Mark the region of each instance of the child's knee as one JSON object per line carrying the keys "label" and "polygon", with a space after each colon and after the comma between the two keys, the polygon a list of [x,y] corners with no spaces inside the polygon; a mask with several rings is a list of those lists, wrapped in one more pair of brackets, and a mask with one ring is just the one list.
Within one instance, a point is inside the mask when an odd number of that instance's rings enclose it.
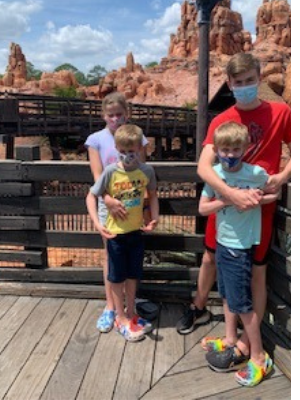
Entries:
{"label": "child's knee", "polygon": [[202,266],[204,266],[206,268],[214,269],[216,268],[215,261],[215,254],[211,252],[207,251],[205,251],[203,255],[202,262]]}

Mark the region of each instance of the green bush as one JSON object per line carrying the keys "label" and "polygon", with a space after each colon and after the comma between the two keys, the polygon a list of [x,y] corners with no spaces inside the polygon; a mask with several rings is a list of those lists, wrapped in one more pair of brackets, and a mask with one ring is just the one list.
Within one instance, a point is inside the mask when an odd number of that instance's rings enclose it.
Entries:
{"label": "green bush", "polygon": [[56,86],[53,91],[55,96],[65,98],[74,98],[78,97],[78,94],[76,88],[73,86],[66,87],[60,86]]}
{"label": "green bush", "polygon": [[190,110],[194,110],[196,107],[198,102],[196,101],[198,100],[190,100],[192,101],[187,101],[181,106],[184,108],[186,108]]}

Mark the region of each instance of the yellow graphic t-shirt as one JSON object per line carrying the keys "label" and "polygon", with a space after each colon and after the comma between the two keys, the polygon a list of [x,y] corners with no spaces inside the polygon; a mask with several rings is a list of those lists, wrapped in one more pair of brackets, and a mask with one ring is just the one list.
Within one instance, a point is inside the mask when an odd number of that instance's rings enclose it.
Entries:
{"label": "yellow graphic t-shirt", "polygon": [[110,196],[119,200],[123,203],[127,211],[128,215],[126,220],[114,219],[109,213],[105,226],[113,234],[123,234],[140,229],[143,224],[143,202],[146,189],[152,190],[156,190],[156,179],[154,170],[152,166],[146,164],[140,163],[137,169],[131,171],[127,170],[127,171],[115,164],[109,165],[104,171],[96,183],[92,186],[91,191],[96,197],[101,196],[107,192]]}

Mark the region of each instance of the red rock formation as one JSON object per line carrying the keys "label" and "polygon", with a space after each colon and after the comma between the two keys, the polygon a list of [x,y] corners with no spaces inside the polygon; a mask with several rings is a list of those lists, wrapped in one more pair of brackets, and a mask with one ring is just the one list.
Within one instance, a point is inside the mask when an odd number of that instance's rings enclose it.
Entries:
{"label": "red rock formation", "polygon": [[57,72],[51,73],[45,72],[43,73],[39,82],[39,88],[40,88],[42,92],[50,93],[57,87],[68,87],[73,86],[77,88],[79,86],[73,72],[66,70],[62,70]]}
{"label": "red rock formation", "polygon": [[286,0],[263,0],[263,3],[259,9],[257,14],[256,23],[256,36],[257,34],[255,45],[263,41],[267,40],[281,46],[287,47],[291,47],[291,10],[290,6]]}
{"label": "red rock formation", "polygon": [[[230,9],[231,4],[230,0],[225,0],[218,3],[212,12],[210,38],[210,67],[209,98],[213,97],[226,78],[224,71],[226,65],[231,55],[240,51],[250,51],[261,60],[263,80],[279,95],[283,94],[286,101],[290,103],[290,73],[287,67],[290,63],[291,58],[290,36],[290,7],[286,0],[263,0],[257,15],[257,39],[253,47],[251,40],[250,33],[244,31],[241,16]],[[135,63],[133,54],[129,53],[126,58],[126,65],[118,70],[112,71],[99,81],[99,85],[92,88],[80,88],[86,98],[102,98],[107,94],[113,91],[122,91],[131,102],[137,103],[158,104],[174,106],[182,106],[193,103],[197,100],[198,74],[198,36],[197,13],[194,6],[185,1],[182,5],[181,12],[181,22],[176,34],[171,36],[169,51],[169,55],[161,60],[160,64],[152,68],[144,68],[139,64]],[[69,72],[65,71],[60,73],[52,74],[44,73],[41,80],[29,82],[20,88],[10,88],[16,92],[43,94],[52,94],[54,86],[78,86],[74,76]],[[8,86],[2,86],[0,90],[5,91]]]}
{"label": "red rock formation", "polygon": [[259,58],[262,66],[262,75],[269,85],[277,94],[282,95],[285,88],[287,66],[290,64],[291,56],[291,10],[290,6],[286,0],[263,0],[262,4],[257,13],[256,26],[257,37],[254,46],[253,54]]}
{"label": "red rock formation", "polygon": [[22,52],[21,48],[18,44],[12,43],[10,45],[10,52],[8,65],[7,70],[3,77],[3,84],[4,86],[20,88],[26,83],[27,73],[26,64],[26,60],[25,56]]}
{"label": "red rock formation", "polygon": [[[242,15],[231,10],[231,4],[230,0],[225,0],[218,3],[211,13],[210,46],[210,50],[215,51],[220,54],[232,55],[241,51],[250,51],[252,48],[252,41],[250,32],[243,30]],[[171,35],[168,57],[197,57],[199,44],[199,28],[197,22],[197,11],[195,6],[186,1],[182,4],[181,11],[181,22],[176,34]]]}
{"label": "red rock formation", "polygon": [[241,14],[230,9],[231,5],[230,0],[219,3],[213,10],[211,17],[210,44],[210,49],[215,51],[220,54],[232,55],[239,52],[252,50],[252,40],[250,32],[244,30]]}
{"label": "red rock formation", "polygon": [[127,54],[126,61],[126,71],[130,73],[130,72],[134,72],[134,69],[135,65],[134,58],[132,52],[131,52]]}
{"label": "red rock formation", "polygon": [[159,82],[151,82],[150,78],[140,64],[135,63],[133,54],[129,53],[126,58],[126,68],[121,68],[117,71],[115,70],[105,76],[99,83],[99,97],[102,98],[113,91],[119,91],[123,93],[127,99],[132,99],[137,95],[144,98],[148,96],[157,97],[158,95],[163,93],[164,89],[163,85]]}

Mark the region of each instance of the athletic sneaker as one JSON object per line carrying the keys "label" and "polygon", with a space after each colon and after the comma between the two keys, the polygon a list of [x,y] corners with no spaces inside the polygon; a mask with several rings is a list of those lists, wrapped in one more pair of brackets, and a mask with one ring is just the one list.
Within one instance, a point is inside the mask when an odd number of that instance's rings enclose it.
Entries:
{"label": "athletic sneaker", "polygon": [[105,308],[103,312],[100,316],[97,321],[97,329],[102,333],[107,333],[112,330],[112,329],[114,325],[115,315],[115,311],[113,310],[109,310]]}
{"label": "athletic sneaker", "polygon": [[204,337],[201,341],[201,346],[204,350],[208,352],[213,351],[223,351],[229,346],[223,343],[223,339],[220,337],[212,337],[206,336],[208,337]]}
{"label": "athletic sneaker", "polygon": [[130,342],[134,342],[139,341],[145,338],[145,335],[142,327],[134,323],[132,319],[131,321],[130,319],[129,324],[121,324],[116,319],[114,323],[115,329],[116,331],[122,335],[125,339],[126,340]]}
{"label": "athletic sneaker", "polygon": [[178,333],[184,335],[190,333],[194,330],[196,325],[201,325],[205,324],[209,322],[211,318],[211,314],[205,307],[201,310],[197,308],[194,304],[191,304],[189,308],[187,309],[183,315],[178,321],[176,327]]}
{"label": "athletic sneaker", "polygon": [[239,369],[243,366],[246,365],[249,359],[249,356],[244,355],[238,348],[237,346],[231,346],[222,351],[211,351],[206,354],[206,359],[209,365],[214,371],[219,372],[226,372]]}
{"label": "athletic sneaker", "polygon": [[265,361],[264,366],[260,366],[250,359],[246,366],[238,371],[235,375],[236,381],[240,384],[244,386],[248,386],[250,387],[258,385],[273,369],[273,362],[268,353],[265,353]]}
{"label": "athletic sneaker", "polygon": [[135,314],[132,319],[133,323],[138,325],[138,326],[142,327],[143,330],[145,334],[150,333],[153,329],[153,327],[151,323],[145,319],[136,314]]}

